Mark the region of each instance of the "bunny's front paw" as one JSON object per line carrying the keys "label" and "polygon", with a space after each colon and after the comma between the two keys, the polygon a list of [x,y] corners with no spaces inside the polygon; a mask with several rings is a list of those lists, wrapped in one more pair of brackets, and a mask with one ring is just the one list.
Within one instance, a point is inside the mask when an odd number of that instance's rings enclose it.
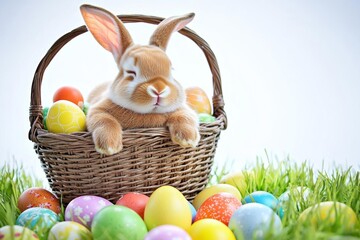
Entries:
{"label": "bunny's front paw", "polygon": [[122,136],[121,132],[106,132],[101,129],[96,129],[93,133],[93,140],[95,144],[95,147],[96,151],[102,154],[107,155],[112,155],[117,153],[121,151],[123,147],[122,140]]}
{"label": "bunny's front paw", "polygon": [[200,136],[199,131],[197,126],[193,126],[189,124],[180,124],[178,125],[169,126],[169,127],[171,138],[174,143],[178,144],[183,147],[196,147],[198,144],[200,140]]}

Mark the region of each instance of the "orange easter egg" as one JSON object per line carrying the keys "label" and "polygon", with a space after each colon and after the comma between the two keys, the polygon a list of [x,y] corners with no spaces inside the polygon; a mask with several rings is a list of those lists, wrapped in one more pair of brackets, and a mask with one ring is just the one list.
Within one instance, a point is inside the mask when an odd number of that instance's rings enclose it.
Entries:
{"label": "orange easter egg", "polygon": [[40,207],[49,209],[53,211],[58,214],[61,212],[61,208],[59,199],[52,193],[49,191],[43,188],[34,187],[26,190],[21,194],[18,200],[18,207],[21,212],[22,212],[29,208],[36,207]]}
{"label": "orange easter egg", "polygon": [[190,87],[186,89],[185,88],[187,105],[198,113],[206,113],[211,115],[212,110],[211,107],[210,101],[205,91],[199,87]]}

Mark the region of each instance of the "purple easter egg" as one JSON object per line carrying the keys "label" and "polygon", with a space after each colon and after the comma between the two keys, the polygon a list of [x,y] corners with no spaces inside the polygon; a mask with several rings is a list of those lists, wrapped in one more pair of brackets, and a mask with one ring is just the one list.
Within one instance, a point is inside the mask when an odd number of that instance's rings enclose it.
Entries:
{"label": "purple easter egg", "polygon": [[74,199],[70,202],[66,208],[65,213],[65,220],[68,221],[74,221],[79,223],[85,226],[90,229],[91,227],[92,221],[97,212],[98,212],[103,208],[110,205],[114,205],[111,202],[101,197],[95,196],[88,195],[84,196],[81,196]]}
{"label": "purple easter egg", "polygon": [[186,231],[179,227],[172,225],[162,225],[154,228],[146,235],[144,240],[191,240],[190,236]]}

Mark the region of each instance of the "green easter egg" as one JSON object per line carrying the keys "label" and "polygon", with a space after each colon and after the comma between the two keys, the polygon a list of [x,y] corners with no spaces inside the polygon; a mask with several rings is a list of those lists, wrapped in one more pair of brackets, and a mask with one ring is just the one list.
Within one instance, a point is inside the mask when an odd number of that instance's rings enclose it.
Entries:
{"label": "green easter egg", "polygon": [[85,115],[87,115],[90,105],[88,102],[84,102],[82,108],[83,111]]}
{"label": "green easter egg", "polygon": [[94,240],[118,239],[122,239],[143,240],[147,233],[147,229],[145,224],[141,217],[134,211],[129,208],[122,206],[116,205],[108,206],[99,211],[95,216],[92,223],[91,230]]}
{"label": "green easter egg", "polygon": [[209,114],[205,113],[199,113],[198,115],[200,123],[211,123],[215,121],[216,119],[215,117]]}
{"label": "green easter egg", "polygon": [[47,114],[48,116],[49,107],[44,107],[42,113],[43,111],[43,121],[44,129],[47,130],[47,126],[46,122]]}

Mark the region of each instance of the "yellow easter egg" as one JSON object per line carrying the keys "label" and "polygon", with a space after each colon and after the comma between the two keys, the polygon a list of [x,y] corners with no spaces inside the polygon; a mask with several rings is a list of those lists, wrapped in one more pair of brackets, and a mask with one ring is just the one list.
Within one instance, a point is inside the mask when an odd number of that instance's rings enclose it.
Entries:
{"label": "yellow easter egg", "polygon": [[253,175],[253,173],[251,172],[247,172],[239,171],[241,172],[237,172],[231,173],[227,175],[222,179],[220,183],[228,184],[233,186],[237,188],[240,192],[242,196],[245,196],[249,194],[246,192],[247,188],[247,183],[246,181],[247,175]]}
{"label": "yellow easter egg", "polygon": [[0,239],[3,240],[39,240],[39,238],[35,232],[25,227],[16,225],[11,225],[13,226],[8,225],[7,226],[1,227],[0,230]]}
{"label": "yellow easter egg", "polygon": [[331,230],[342,229],[346,231],[355,229],[358,224],[358,220],[356,214],[352,208],[343,203],[332,201],[328,201],[326,202],[322,202],[308,208],[301,213],[298,220],[302,223],[306,223],[306,222],[310,223],[315,227],[322,225],[328,226]]}
{"label": "yellow easter egg", "polygon": [[62,221],[64,222],[59,222],[54,225],[51,229],[49,233],[48,240],[66,240],[71,239],[86,240],[90,240],[92,239],[92,235],[89,229],[86,228],[86,227],[79,223],[70,221]]}
{"label": "yellow easter egg", "polygon": [[149,230],[161,225],[174,225],[188,231],[192,223],[192,215],[189,203],[180,191],[173,187],[169,186],[162,186],[154,191],[151,195],[145,208],[144,216],[144,220]]}
{"label": "yellow easter egg", "polygon": [[190,237],[191,235],[192,240],[234,240],[236,239],[232,231],[223,223],[214,219],[201,219],[203,220],[196,221],[191,227],[189,231]]}
{"label": "yellow easter egg", "polygon": [[196,195],[193,201],[193,205],[195,208],[197,210],[205,200],[213,195],[214,195],[221,192],[225,192],[233,194],[240,202],[241,200],[241,195],[238,189],[235,187],[231,185],[227,184],[216,184],[202,190],[199,194]]}
{"label": "yellow easter egg", "polygon": [[69,133],[85,131],[86,129],[86,117],[83,111],[75,104],[69,101],[65,100],[59,100],[52,105],[49,110],[46,120],[46,124],[49,132],[56,133]]}

